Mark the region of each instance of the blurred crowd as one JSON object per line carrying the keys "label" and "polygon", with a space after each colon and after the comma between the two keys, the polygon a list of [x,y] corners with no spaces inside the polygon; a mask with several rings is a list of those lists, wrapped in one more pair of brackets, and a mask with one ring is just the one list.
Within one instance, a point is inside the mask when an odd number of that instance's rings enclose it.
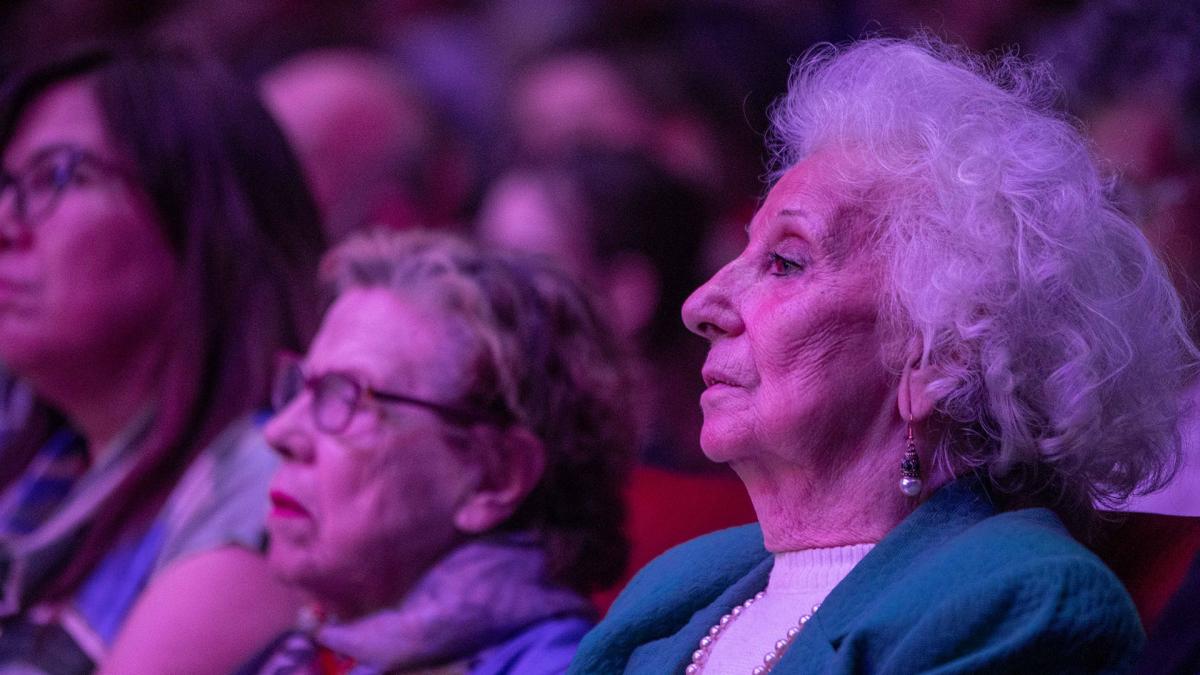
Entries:
{"label": "blurred crowd", "polygon": [[1062,102],[1091,133],[1098,154],[1117,179],[1122,200],[1165,254],[1191,310],[1200,306],[1192,281],[1200,267],[1196,202],[1200,188],[1200,11],[1194,3],[1100,1],[909,2],[901,0],[787,2],[539,0],[452,1],[178,0],[144,4],[66,0],[23,0],[0,8],[0,73],[79,41],[146,39],[217,57],[258,87],[301,159],[331,242],[363,227],[430,227],[472,232],[485,241],[543,252],[596,287],[624,336],[634,341],[641,356],[644,404],[644,460],[671,468],[697,471],[709,467],[696,448],[699,341],[689,337],[677,317],[684,296],[739,250],[748,218],[763,193],[765,112],[786,85],[789,61],[817,42],[930,30],[977,51],[1009,51],[1049,63],[1061,85]]}

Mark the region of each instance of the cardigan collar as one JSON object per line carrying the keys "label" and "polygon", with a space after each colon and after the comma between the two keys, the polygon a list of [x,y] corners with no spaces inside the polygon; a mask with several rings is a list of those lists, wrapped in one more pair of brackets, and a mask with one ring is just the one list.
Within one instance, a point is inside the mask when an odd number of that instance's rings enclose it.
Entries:
{"label": "cardigan collar", "polygon": [[[608,639],[627,647],[612,651],[611,658],[629,648],[626,673],[663,673],[663,656],[675,659],[671,672],[682,672],[702,635],[730,608],[765,588],[774,560],[763,546],[761,531],[757,524],[722,532],[723,549],[718,552],[705,544],[705,560],[684,583],[655,588],[658,612],[639,621],[639,626],[614,627],[601,624],[594,639]],[[850,630],[855,622],[884,588],[902,578],[912,564],[929,549],[998,512],[980,477],[969,475],[944,486],[886,535],[827,596],[820,609],[780,660],[780,672],[789,672],[819,654],[828,654]],[[646,626],[655,624],[683,626],[637,646]]]}
{"label": "cardigan collar", "polygon": [[53,509],[30,531],[17,533],[8,532],[0,533],[0,618],[14,615],[26,610],[37,601],[46,584],[76,552],[86,530],[104,503],[136,468],[139,444],[152,430],[154,411],[152,405],[136,416],[99,456],[101,460],[88,468],[86,442],[78,433],[67,427],[57,430],[37,453],[23,475],[3,492],[3,517],[10,519],[16,517],[30,505],[43,508],[48,500]]}
{"label": "cardigan collar", "polygon": [[[811,639],[802,641],[811,645],[814,639],[821,637],[832,645],[837,644],[849,631],[862,614],[878,596],[880,589],[888,587],[905,576],[911,566],[921,555],[998,512],[998,507],[989,494],[981,478],[971,475],[962,477],[938,490],[882,539],[879,543],[829,594],[802,634]],[[790,648],[783,661],[803,661],[803,646],[799,638],[794,650]]]}

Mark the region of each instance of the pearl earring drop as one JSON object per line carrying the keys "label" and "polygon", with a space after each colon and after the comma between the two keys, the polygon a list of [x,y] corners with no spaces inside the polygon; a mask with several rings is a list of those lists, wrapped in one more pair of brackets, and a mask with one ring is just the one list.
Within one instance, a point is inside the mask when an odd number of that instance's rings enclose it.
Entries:
{"label": "pearl earring drop", "polygon": [[917,454],[913,433],[912,421],[910,416],[907,432],[906,449],[900,466],[902,475],[899,484],[900,491],[907,497],[911,498],[916,497],[922,492],[923,482],[921,478],[921,471],[920,460]]}

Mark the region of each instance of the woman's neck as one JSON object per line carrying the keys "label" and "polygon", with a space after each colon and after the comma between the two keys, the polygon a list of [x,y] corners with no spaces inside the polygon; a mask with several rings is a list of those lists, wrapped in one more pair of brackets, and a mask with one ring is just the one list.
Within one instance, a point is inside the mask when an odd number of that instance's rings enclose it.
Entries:
{"label": "woman's neck", "polygon": [[156,342],[139,349],[129,351],[121,357],[94,361],[85,368],[47,368],[23,377],[40,397],[58,409],[84,438],[87,444],[90,462],[94,463],[102,459],[111,444],[128,425],[152,403],[158,392],[162,371],[163,357],[161,344]]}
{"label": "woman's neck", "polygon": [[814,481],[811,472],[806,467],[768,461],[740,462],[733,466],[746,486],[763,532],[764,544],[769,551],[779,552],[877,542],[911,512],[911,504],[898,492],[899,462],[898,457],[891,472],[895,477],[881,475],[883,471],[872,471],[870,466],[845,472],[833,480]]}
{"label": "woman's neck", "polygon": [[885,410],[855,439],[802,439],[803,446],[776,453],[762,452],[730,464],[744,482],[757,513],[767,549],[776,552],[877,542],[910,513],[919,502],[948,481],[948,477],[938,474],[929,452],[921,452],[925,489],[917,499],[905,497],[899,490],[906,424]]}

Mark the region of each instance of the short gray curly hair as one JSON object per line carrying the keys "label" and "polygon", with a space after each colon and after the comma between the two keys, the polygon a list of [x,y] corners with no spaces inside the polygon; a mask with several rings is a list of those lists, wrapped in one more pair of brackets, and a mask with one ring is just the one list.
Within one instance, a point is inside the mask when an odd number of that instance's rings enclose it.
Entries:
{"label": "short gray curly hair", "polygon": [[955,473],[982,468],[1004,491],[1021,496],[1051,497],[1064,511],[1116,505],[1135,492],[1159,487],[1178,464],[1181,393],[1196,359],[1174,287],[1140,231],[1115,208],[1087,143],[1074,124],[1052,108],[1058,90],[1046,70],[1007,55],[983,60],[923,36],[912,40],[869,39],[843,47],[822,44],[796,63],[787,95],[773,107],[771,143],[775,177],[818,150],[831,148],[865,157],[867,171],[838,177],[848,188],[864,195],[884,269],[881,323],[889,366],[900,367],[902,354],[917,353],[940,374],[931,385],[940,422],[935,457]]}
{"label": "short gray curly hair", "polygon": [[322,263],[322,278],[336,295],[355,288],[380,288],[430,299],[441,314],[465,324],[464,375],[454,376],[459,391],[452,403],[467,410],[502,411],[544,443],[547,464],[539,484],[502,528],[539,533],[551,579],[585,593],[617,582],[627,562],[629,544],[624,532],[625,509],[621,493],[633,460],[636,438],[627,397],[631,373],[627,350],[607,325],[587,291],[544,258],[486,247],[448,233],[416,230],[401,232],[379,229],[353,235],[329,252]]}

